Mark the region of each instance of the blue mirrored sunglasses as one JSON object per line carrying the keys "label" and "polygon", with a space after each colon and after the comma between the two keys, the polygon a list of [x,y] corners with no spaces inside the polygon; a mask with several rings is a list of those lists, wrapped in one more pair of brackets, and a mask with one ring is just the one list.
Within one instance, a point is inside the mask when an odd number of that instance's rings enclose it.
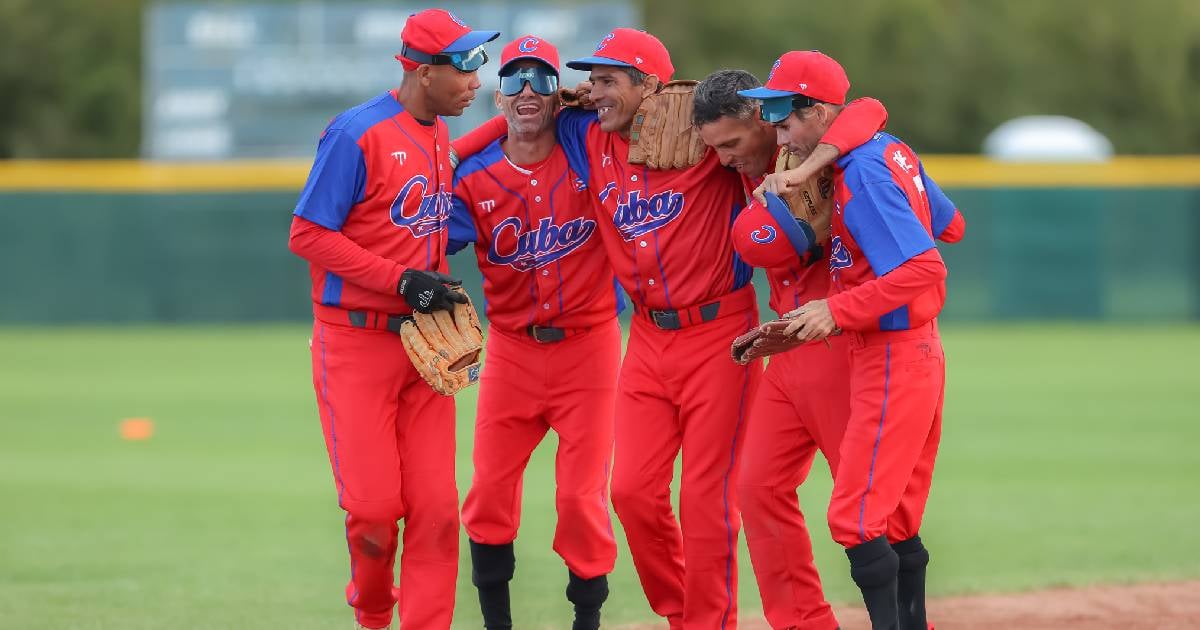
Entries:
{"label": "blue mirrored sunglasses", "polygon": [[421,64],[438,65],[449,65],[462,72],[472,72],[477,70],[488,61],[488,57],[482,45],[469,50],[451,53],[430,54],[404,46],[401,52],[401,56]]}
{"label": "blue mirrored sunglasses", "polygon": [[559,83],[558,74],[546,66],[538,65],[536,66],[518,68],[500,77],[500,93],[505,96],[514,96],[518,94],[524,89],[524,85],[528,84],[535,93],[546,96],[552,95],[557,91]]}
{"label": "blue mirrored sunglasses", "polygon": [[819,102],[810,97],[802,95],[795,95],[764,99],[760,101],[760,118],[769,123],[775,124],[784,121],[793,111],[811,106]]}

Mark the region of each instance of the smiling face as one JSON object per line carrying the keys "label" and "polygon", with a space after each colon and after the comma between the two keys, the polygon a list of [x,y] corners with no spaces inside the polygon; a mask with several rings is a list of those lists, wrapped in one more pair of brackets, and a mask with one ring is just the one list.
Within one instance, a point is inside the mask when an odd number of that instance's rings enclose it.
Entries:
{"label": "smiling face", "polygon": [[596,107],[601,129],[606,132],[627,133],[637,111],[645,97],[654,93],[658,85],[658,78],[652,75],[646,77],[640,85],[634,84],[630,76],[622,67],[597,65],[590,70],[591,91],[589,96]]}
{"label": "smiling face", "polygon": [[765,175],[775,151],[776,133],[772,126],[760,120],[756,112],[752,118],[742,118],[724,115],[711,122],[701,125],[698,129],[699,136],[704,143],[715,150],[722,165],[733,168],[743,175],[752,178],[757,178]]}
{"label": "smiling face", "polygon": [[[498,89],[495,93],[495,103],[506,118],[510,135],[525,135],[548,131],[552,129],[556,112],[557,98],[556,94],[544,95],[536,93],[529,83],[525,82],[521,91],[513,96],[505,96]],[[525,68],[546,67],[545,64],[532,60],[520,60],[512,63],[506,70],[510,68],[516,71]]]}
{"label": "smiling face", "polygon": [[422,82],[426,89],[426,101],[432,113],[442,116],[460,116],[474,99],[476,91],[481,85],[476,71],[462,72],[449,65],[420,65],[417,71],[421,73]]}

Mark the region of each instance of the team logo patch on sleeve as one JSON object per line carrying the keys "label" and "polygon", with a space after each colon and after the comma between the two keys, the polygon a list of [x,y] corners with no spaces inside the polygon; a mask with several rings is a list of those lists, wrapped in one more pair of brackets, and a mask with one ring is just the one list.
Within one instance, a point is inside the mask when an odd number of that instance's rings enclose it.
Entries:
{"label": "team logo patch on sleeve", "polygon": [[523,223],[519,217],[508,217],[493,229],[487,256],[489,262],[496,265],[509,265],[515,270],[523,272],[538,268],[563,258],[586,243],[595,231],[597,222],[580,217],[557,226],[548,218],[542,218],[537,227],[523,232]]}
{"label": "team logo patch on sleeve", "polygon": [[[645,198],[641,198],[641,190],[629,192],[625,202],[619,202],[612,216],[614,224],[625,240],[630,240],[663,227],[679,217],[685,205],[684,194],[668,190],[653,194]],[[608,195],[602,195],[602,200]]]}
{"label": "team logo patch on sleeve", "polygon": [[440,184],[437,192],[428,192],[428,179],[423,175],[416,175],[408,180],[396,197],[391,207],[390,214],[393,224],[408,229],[414,237],[423,237],[442,230],[450,214],[452,193],[445,190],[445,184]]}

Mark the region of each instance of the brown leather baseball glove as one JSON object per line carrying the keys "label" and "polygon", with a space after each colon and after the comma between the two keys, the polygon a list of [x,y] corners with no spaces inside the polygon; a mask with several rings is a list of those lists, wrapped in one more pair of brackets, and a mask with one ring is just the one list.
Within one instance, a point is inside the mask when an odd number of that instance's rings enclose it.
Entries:
{"label": "brown leather baseball glove", "polygon": [[643,164],[652,169],[672,169],[685,168],[699,163],[705,154],[706,147],[692,124],[692,116],[694,92],[697,81],[679,81],[667,82],[657,93],[645,98],[634,117],[630,133],[629,163]]}
{"label": "brown leather baseball glove", "polygon": [[[464,303],[455,303],[452,310],[439,310],[429,313],[414,312],[411,319],[401,325],[400,333],[405,350],[416,369],[436,392],[449,396],[478,381],[480,369],[479,355],[482,349],[482,329],[475,309],[469,299]],[[455,288],[460,292],[466,295],[460,288]]]}

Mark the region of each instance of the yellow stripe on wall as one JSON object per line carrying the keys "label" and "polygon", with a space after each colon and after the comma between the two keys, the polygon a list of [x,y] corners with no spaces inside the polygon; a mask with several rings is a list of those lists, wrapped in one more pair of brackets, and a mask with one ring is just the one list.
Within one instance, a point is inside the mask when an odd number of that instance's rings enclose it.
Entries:
{"label": "yellow stripe on wall", "polygon": [[204,163],[181,163],[128,160],[54,161],[0,161],[0,190],[138,192],[236,191],[243,190],[299,190],[303,187],[310,164],[291,161],[239,161]]}
{"label": "yellow stripe on wall", "polygon": [[1040,163],[1002,162],[972,155],[930,155],[921,158],[927,173],[940,185],[947,188],[958,187],[991,188],[1000,187],[1200,187],[1200,156],[1129,156],[1117,157],[1102,163]]}
{"label": "yellow stripe on wall", "polygon": [[[285,190],[298,192],[303,186],[310,166],[308,162],[286,161],[239,161],[204,163],[181,163],[128,160],[28,161],[0,161],[0,191],[74,191],[127,192],[256,191]],[[1103,163],[1021,163],[999,162],[973,155],[929,155],[922,158],[928,173],[941,185],[948,188],[1055,187],[1200,187],[1200,156],[1172,156],[1118,157]]]}

